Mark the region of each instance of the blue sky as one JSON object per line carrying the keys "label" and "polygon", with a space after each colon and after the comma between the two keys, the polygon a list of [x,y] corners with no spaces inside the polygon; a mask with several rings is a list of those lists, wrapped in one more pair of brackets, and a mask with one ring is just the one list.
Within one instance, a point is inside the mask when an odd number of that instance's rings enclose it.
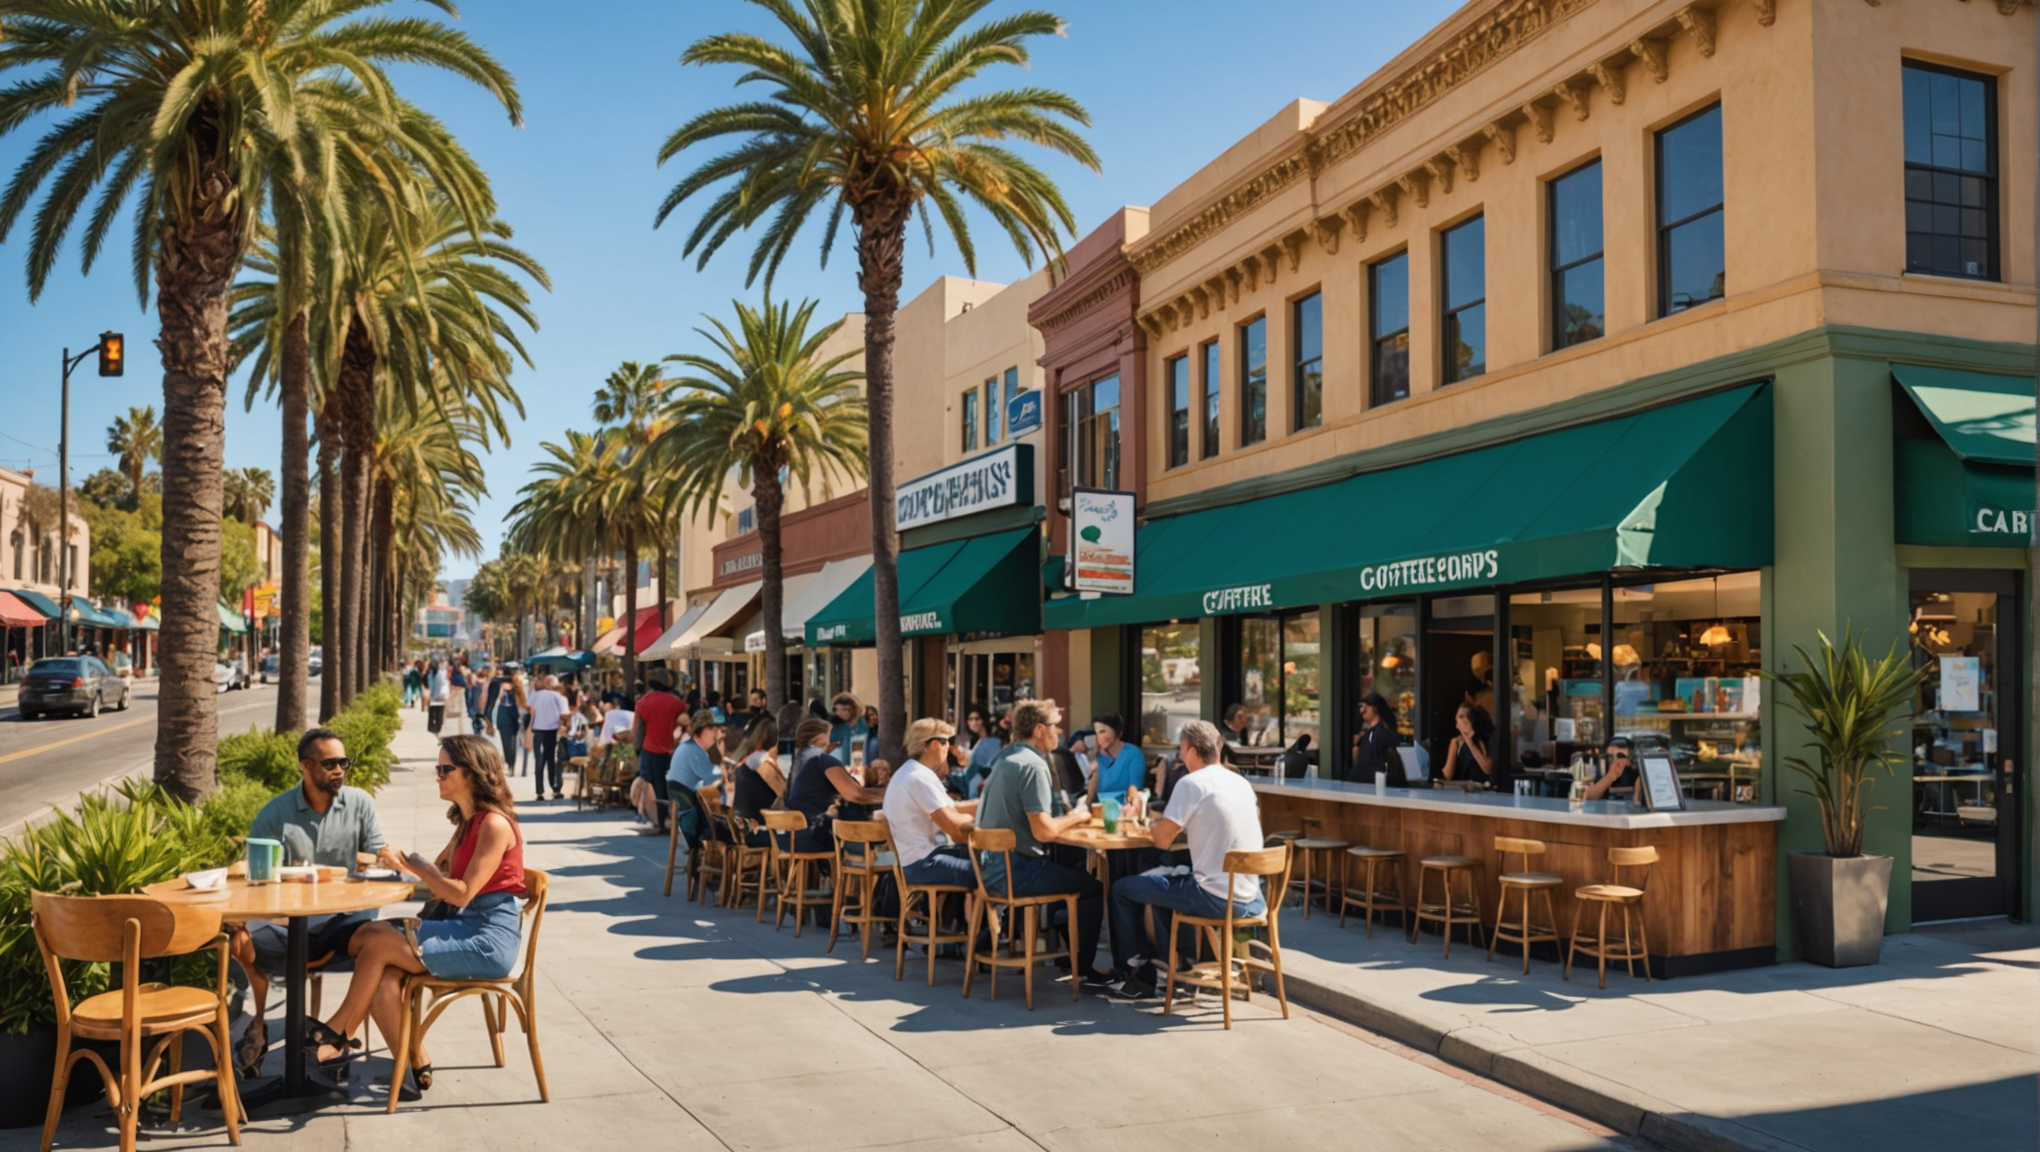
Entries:
{"label": "blue sky", "polygon": [[[677,56],[703,34],[762,26],[759,12],[735,0],[544,2],[537,0],[469,0],[460,26],[497,55],[518,79],[526,125],[514,129],[485,93],[442,76],[401,73],[403,91],[450,123],[494,178],[504,217],[552,276],[553,290],[535,301],[542,328],[527,341],[535,364],[514,377],[527,414],[488,461],[491,491],[476,520],[493,555],[506,514],[542,441],[591,425],[590,392],[624,359],[651,360],[696,346],[699,315],[756,295],[742,284],[749,246],[735,241],[702,272],[680,254],[693,207],[653,230],[655,206],[685,170],[687,157],[659,169],[656,150],[674,128],[698,110],[738,98],[732,69],[681,67]],[[1123,204],[1148,204],[1298,96],[1334,100],[1454,10],[1444,2],[1389,3],[1346,0],[1048,0],[1068,22],[1068,37],[1037,42],[1030,75],[1008,70],[997,84],[1041,84],[1069,92],[1092,114],[1089,138],[1104,162],[1102,177],[1055,158],[1047,161],[1086,232]],[[23,272],[25,237],[19,227],[0,249],[0,465],[56,479],[60,350],[89,346],[105,328],[127,333],[130,361],[125,378],[101,380],[88,361],[72,379],[73,481],[107,465],[105,428],[130,405],[161,404],[154,316],[139,307],[125,265],[126,235],[110,239],[112,258],[82,277],[74,244],[38,304],[28,303]],[[820,225],[790,256],[775,292],[820,299],[825,314],[859,309],[854,253],[844,239],[825,270],[818,268]],[[228,414],[227,464],[277,469],[280,439],[273,405],[243,412],[237,380]],[[982,217],[974,219],[980,278],[1005,282],[1026,274],[1020,259]],[[907,251],[906,296],[940,275],[965,273],[954,249],[940,242],[932,257],[917,236]],[[0,170],[11,173],[34,142],[32,130],[0,139]],[[449,558],[445,576],[465,576],[476,561]]]}

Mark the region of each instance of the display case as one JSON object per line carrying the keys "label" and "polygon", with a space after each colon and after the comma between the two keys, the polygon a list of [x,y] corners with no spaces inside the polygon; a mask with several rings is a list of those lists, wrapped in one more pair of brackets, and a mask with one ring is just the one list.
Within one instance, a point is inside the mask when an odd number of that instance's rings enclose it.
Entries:
{"label": "display case", "polygon": [[1634,681],[1617,683],[1616,735],[1630,738],[1640,755],[1669,755],[1687,793],[1696,798],[1755,804],[1762,765],[1761,723],[1761,682],[1753,676],[1678,676],[1669,681]]}

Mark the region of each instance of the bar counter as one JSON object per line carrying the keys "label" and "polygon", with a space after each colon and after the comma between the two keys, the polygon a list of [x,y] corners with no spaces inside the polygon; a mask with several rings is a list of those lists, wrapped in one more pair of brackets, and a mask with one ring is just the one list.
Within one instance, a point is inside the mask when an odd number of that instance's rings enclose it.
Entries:
{"label": "bar counter", "polygon": [[1421,858],[1434,855],[1463,855],[1486,861],[1480,875],[1483,922],[1491,929],[1499,896],[1500,855],[1493,849],[1496,835],[1543,840],[1549,851],[1530,862],[1530,870],[1560,875],[1566,881],[1554,895],[1561,935],[1571,937],[1576,887],[1609,881],[1608,848],[1653,845],[1661,856],[1648,878],[1645,916],[1654,976],[1678,976],[1775,962],[1776,886],[1776,825],[1786,817],[1784,808],[1689,800],[1687,811],[1653,812],[1624,801],[1590,801],[1576,807],[1563,799],[1449,789],[1386,789],[1334,780],[1254,780],[1265,829],[1301,829],[1306,836],[1341,839],[1353,846],[1403,849],[1405,890],[1414,897]]}

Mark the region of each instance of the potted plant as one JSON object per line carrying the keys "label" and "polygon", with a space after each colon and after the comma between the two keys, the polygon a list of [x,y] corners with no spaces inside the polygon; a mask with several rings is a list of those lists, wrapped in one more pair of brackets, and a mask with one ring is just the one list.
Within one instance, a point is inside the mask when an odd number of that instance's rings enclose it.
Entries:
{"label": "potted plant", "polygon": [[1817,655],[1793,646],[1805,671],[1765,674],[1785,689],[1784,705],[1806,719],[1817,759],[1789,756],[1781,762],[1812,785],[1798,791],[1816,797],[1826,850],[1788,853],[1789,879],[1803,958],[1832,968],[1875,964],[1880,956],[1893,858],[1863,852],[1864,820],[1874,784],[1873,768],[1891,774],[1893,740],[1910,714],[1926,670],[1912,667],[1908,653],[1896,640],[1882,659],[1870,659],[1857,636],[1848,633],[1839,648],[1822,632]]}

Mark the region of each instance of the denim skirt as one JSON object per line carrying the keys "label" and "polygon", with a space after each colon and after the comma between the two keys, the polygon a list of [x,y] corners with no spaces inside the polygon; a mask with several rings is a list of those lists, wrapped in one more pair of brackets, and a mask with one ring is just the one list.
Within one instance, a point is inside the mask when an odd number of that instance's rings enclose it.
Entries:
{"label": "denim skirt", "polygon": [[452,917],[421,921],[416,930],[420,960],[431,975],[446,979],[500,979],[508,976],[516,965],[521,933],[518,897],[506,891],[480,895]]}

